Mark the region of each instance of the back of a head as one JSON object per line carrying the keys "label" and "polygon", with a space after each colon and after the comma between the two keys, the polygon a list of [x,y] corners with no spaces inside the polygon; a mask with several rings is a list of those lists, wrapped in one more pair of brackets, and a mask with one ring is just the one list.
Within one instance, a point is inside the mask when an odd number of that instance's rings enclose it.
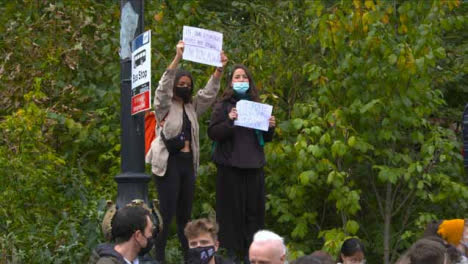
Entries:
{"label": "back of a head", "polygon": [[446,242],[439,236],[433,236],[435,235],[431,236],[424,237],[424,239],[427,239],[438,243],[442,245],[446,250],[446,252],[451,262],[456,263],[460,261],[461,257],[462,256],[460,251],[454,246],[453,245]]}
{"label": "back of a head", "polygon": [[315,251],[309,256],[312,256],[319,260],[321,264],[334,264],[336,263],[331,255],[324,251],[318,250],[316,251]]}
{"label": "back of a head", "polygon": [[444,246],[438,242],[428,239],[420,239],[409,249],[408,256],[411,264],[444,264],[446,256],[446,250]]}
{"label": "back of a head", "polygon": [[140,206],[127,206],[117,210],[112,220],[111,224],[112,232],[112,236],[116,243],[119,244],[128,241],[131,237],[135,231],[140,230],[143,232],[147,224],[147,215],[149,218],[149,211]]}
{"label": "back of a head", "polygon": [[340,255],[338,257],[339,262],[344,262],[341,258],[342,255],[346,257],[352,256],[358,252],[361,252],[365,257],[365,248],[363,244],[359,239],[355,238],[348,238],[350,239],[346,239],[343,243],[340,251]]}
{"label": "back of a head", "polygon": [[291,262],[291,264],[323,264],[323,262],[317,257],[309,255],[305,256],[303,256]]}

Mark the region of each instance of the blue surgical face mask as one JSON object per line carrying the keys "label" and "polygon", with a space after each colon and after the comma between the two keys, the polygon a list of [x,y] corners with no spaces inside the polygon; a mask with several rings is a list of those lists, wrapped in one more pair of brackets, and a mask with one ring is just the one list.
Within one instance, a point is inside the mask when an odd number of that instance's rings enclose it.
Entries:
{"label": "blue surgical face mask", "polygon": [[233,89],[235,93],[242,95],[246,94],[249,88],[249,82],[234,82],[233,85]]}

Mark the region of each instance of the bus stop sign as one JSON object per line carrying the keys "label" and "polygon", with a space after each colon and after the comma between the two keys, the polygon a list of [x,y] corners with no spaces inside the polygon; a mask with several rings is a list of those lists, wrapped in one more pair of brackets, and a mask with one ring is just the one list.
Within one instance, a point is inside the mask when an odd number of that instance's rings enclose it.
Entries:
{"label": "bus stop sign", "polygon": [[131,114],[133,115],[150,109],[151,95],[151,31],[146,31],[137,37],[132,41],[131,70],[131,86],[132,90],[131,107]]}

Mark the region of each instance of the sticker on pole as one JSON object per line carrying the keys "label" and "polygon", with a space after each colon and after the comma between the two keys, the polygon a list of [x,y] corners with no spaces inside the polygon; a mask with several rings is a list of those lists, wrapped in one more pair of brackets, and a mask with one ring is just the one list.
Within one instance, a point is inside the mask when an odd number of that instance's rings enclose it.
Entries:
{"label": "sticker on pole", "polygon": [[151,95],[151,31],[147,31],[136,37],[132,42],[131,78],[132,97],[131,102],[131,114],[133,115],[146,110],[150,109]]}
{"label": "sticker on pole", "polygon": [[193,27],[187,26],[183,26],[183,34],[184,48],[183,59],[199,63],[220,67],[222,66],[220,52],[221,54],[223,40],[223,36],[221,33],[204,29]]}

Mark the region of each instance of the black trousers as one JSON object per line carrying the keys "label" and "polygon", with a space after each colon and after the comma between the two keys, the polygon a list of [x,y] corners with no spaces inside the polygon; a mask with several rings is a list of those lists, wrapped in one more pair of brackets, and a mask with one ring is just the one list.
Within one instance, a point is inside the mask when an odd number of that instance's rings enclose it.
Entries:
{"label": "black trousers", "polygon": [[177,229],[178,236],[185,258],[188,248],[188,243],[184,233],[184,228],[191,216],[192,205],[194,192],[195,180],[195,176],[193,166],[193,158],[191,153],[178,152],[180,153],[169,155],[166,173],[163,177],[154,176],[156,184],[160,206],[160,211],[163,221],[164,226],[162,232],[157,236],[155,245],[156,251],[156,260],[165,263],[165,249],[169,232],[169,227],[175,214],[176,217]]}
{"label": "black trousers", "polygon": [[220,246],[226,248],[229,254],[234,254],[243,258],[248,255],[248,249],[256,232],[264,227],[265,211],[265,202],[264,177],[263,168],[253,169],[244,169],[221,165],[217,164],[217,171],[216,194],[216,216],[220,227],[219,236]]}

